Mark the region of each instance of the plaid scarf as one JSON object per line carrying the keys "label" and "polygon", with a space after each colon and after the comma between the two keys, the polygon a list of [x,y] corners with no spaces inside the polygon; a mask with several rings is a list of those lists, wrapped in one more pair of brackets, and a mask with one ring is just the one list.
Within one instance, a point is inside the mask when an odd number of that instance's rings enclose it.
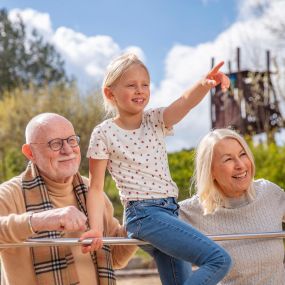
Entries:
{"label": "plaid scarf", "polygon": [[[74,262],[70,247],[62,246],[56,247],[37,247],[31,248],[31,252],[38,285],[73,285],[80,284]],[[30,162],[23,174],[22,179],[22,186],[27,212],[31,211],[38,212],[53,209],[46,186],[43,179],[40,175],[38,169],[34,164]],[[95,268],[95,272],[97,271],[99,279],[99,285],[115,285],[116,281],[112,265],[112,259],[109,246],[104,245],[102,249],[91,253],[91,257]],[[73,184],[73,188],[78,204],[79,209],[87,216],[86,205],[86,195],[88,190],[87,186],[83,183],[82,179],[79,173],[74,175]],[[57,231],[44,231],[42,232],[37,232],[37,234],[34,238],[61,238],[61,232]]]}

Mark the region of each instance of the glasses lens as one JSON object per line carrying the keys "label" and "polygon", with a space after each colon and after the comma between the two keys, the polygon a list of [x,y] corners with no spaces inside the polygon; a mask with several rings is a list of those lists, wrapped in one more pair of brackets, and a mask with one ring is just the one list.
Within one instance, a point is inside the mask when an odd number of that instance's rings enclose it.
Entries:
{"label": "glasses lens", "polygon": [[80,139],[80,137],[75,135],[74,136],[70,136],[67,140],[68,144],[72,147],[74,147],[78,146]]}
{"label": "glasses lens", "polygon": [[55,151],[56,151],[61,149],[63,144],[63,140],[61,139],[54,139],[50,141],[49,144],[50,148]]}

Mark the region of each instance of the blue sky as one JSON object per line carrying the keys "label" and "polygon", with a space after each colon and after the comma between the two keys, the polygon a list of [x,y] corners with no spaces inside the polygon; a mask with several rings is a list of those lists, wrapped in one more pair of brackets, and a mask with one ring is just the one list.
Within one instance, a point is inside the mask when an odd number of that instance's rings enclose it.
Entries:
{"label": "blue sky", "polygon": [[[285,0],[148,0],[56,0],[43,1],[35,0],[0,0],[0,7],[8,10],[10,20],[15,21],[17,12],[21,16],[28,29],[35,28],[43,35],[45,39],[53,44],[66,62],[66,69],[68,73],[75,75],[83,91],[100,86],[107,65],[113,58],[126,51],[132,51],[138,54],[148,67],[151,75],[151,98],[149,107],[166,106],[179,97],[185,89],[189,87],[209,71],[212,56],[217,61],[231,61],[233,72],[236,68],[236,48],[241,47],[241,69],[264,70],[266,66],[265,53],[269,49],[279,68],[278,83],[281,90],[285,90],[284,69],[285,56],[284,39],[279,39],[267,27],[277,27],[284,23]],[[187,115],[187,117],[175,127],[175,135],[167,141],[168,150],[173,151],[197,146],[198,141],[210,130],[210,104],[209,95]],[[227,73],[227,64],[221,69]],[[272,71],[278,71],[274,65]],[[285,143],[285,134],[281,141]]]}
{"label": "blue sky", "polygon": [[237,6],[238,4],[236,0],[137,0],[109,0],[105,1],[91,0],[57,0],[42,1],[36,0],[1,0],[1,6],[10,10],[16,8],[22,9],[31,8],[50,15],[53,29],[56,29],[61,26],[65,26],[88,36],[101,35],[109,35],[122,47],[135,45],[140,47],[146,55],[148,66],[151,72],[153,81],[158,82],[162,77],[164,59],[172,46],[177,43],[194,46],[200,43],[212,40],[236,20],[238,11]]}

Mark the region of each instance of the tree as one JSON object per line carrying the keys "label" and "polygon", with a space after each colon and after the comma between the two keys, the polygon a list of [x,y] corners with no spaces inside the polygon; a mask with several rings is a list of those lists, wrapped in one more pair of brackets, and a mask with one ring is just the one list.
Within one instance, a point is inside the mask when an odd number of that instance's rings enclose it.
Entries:
{"label": "tree", "polygon": [[84,175],[88,175],[88,160],[86,156],[87,149],[91,133],[93,129],[104,118],[102,105],[97,90],[83,97],[79,95],[76,86],[70,86],[66,87],[58,86],[54,86],[51,88],[41,88],[41,90],[30,88],[27,92],[20,89],[15,89],[11,95],[7,91],[1,101],[0,99],[0,120],[1,124],[0,133],[0,183],[8,179],[24,170],[26,165],[24,156],[21,153],[21,147],[25,140],[25,128],[30,119],[36,115],[45,112],[53,112],[62,115],[68,119],[73,123],[76,133],[81,136],[80,146],[82,155],[81,172]]}
{"label": "tree", "polygon": [[64,62],[51,44],[44,42],[43,37],[39,35],[37,31],[33,30],[31,35],[28,38],[25,26],[20,16],[15,24],[10,21],[6,10],[2,9],[0,12],[0,99],[2,98],[5,90],[11,91],[18,87],[28,88],[32,84],[37,87],[41,87],[55,83],[66,83],[70,81],[67,76],[64,69]]}
{"label": "tree", "polygon": [[29,48],[26,65],[24,77],[27,84],[32,83],[33,85],[42,87],[48,84],[55,82],[59,82],[67,80],[64,69],[64,62],[53,46],[49,44],[44,42],[42,37],[38,33],[35,29],[32,33],[33,38],[29,40]]}

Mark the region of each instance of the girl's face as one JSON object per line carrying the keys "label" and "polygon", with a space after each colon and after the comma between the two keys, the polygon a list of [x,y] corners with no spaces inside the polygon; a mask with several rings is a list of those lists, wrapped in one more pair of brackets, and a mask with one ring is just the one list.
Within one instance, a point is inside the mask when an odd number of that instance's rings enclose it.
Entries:
{"label": "girl's face", "polygon": [[138,64],[133,64],[127,69],[114,85],[105,92],[106,96],[113,101],[118,110],[119,114],[134,114],[141,113],[149,101],[150,93],[150,79],[148,73],[145,68]]}
{"label": "girl's face", "polygon": [[244,194],[249,188],[250,184],[252,180],[252,165],[250,160],[245,151],[238,141],[234,139],[230,138],[224,138],[217,143],[214,148],[212,164],[212,175],[215,182],[218,187],[223,194],[228,197],[238,197]]}

